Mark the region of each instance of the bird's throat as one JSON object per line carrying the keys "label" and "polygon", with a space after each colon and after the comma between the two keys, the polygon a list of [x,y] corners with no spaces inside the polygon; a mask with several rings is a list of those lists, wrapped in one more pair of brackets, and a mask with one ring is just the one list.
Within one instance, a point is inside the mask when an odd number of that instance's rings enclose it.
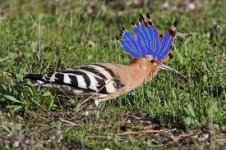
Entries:
{"label": "bird's throat", "polygon": [[132,90],[151,80],[153,76],[157,73],[157,71],[152,74],[150,74],[149,70],[146,66],[142,66],[141,64],[135,62],[135,63],[132,64],[128,66],[127,73],[125,76],[126,76],[126,82],[128,83],[124,84],[128,86],[125,87],[127,92]]}

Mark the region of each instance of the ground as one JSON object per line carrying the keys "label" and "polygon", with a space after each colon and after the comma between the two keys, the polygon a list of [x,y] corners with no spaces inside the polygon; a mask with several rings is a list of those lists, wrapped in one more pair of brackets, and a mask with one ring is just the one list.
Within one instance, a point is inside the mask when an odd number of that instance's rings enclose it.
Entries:
{"label": "ground", "polygon": [[[117,0],[94,1],[51,0],[47,1],[43,0],[9,0],[0,2],[0,115],[0,149],[42,149],[143,149],[188,148],[192,149],[223,148],[226,144],[226,29],[226,2],[222,0],[210,1],[199,0],[193,1],[176,0],[172,1],[138,0],[123,1]],[[114,100],[103,103],[97,108],[85,108],[76,98],[48,89],[40,89],[33,87],[30,83],[24,84],[23,77],[26,73],[43,73],[62,68],[72,68],[84,64],[106,62],[115,62],[125,64],[130,63],[131,59],[129,55],[125,54],[115,39],[121,26],[131,30],[131,22],[137,22],[138,15],[149,13],[160,32],[164,33],[168,27],[175,24],[177,28],[177,35],[174,48],[173,59],[167,64],[178,70],[188,77],[187,81],[176,75],[162,70],[154,80],[130,93]]]}

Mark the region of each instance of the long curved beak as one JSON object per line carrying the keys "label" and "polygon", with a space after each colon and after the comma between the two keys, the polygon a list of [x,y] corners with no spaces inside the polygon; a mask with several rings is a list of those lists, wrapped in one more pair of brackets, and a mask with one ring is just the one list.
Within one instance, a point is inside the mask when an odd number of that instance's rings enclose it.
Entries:
{"label": "long curved beak", "polygon": [[187,79],[187,77],[178,71],[166,65],[162,64],[161,63],[159,68],[165,70],[173,72],[177,74],[186,79]]}

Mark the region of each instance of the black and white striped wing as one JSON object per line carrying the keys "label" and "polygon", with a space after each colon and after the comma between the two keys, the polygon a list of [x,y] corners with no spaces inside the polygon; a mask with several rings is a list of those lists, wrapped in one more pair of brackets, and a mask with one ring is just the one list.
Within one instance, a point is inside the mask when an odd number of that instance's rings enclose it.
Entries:
{"label": "black and white striped wing", "polygon": [[94,65],[90,65],[82,66],[76,69],[69,69],[56,72],[52,73],[45,74],[42,78],[42,80],[40,80],[42,85],[48,87],[55,87],[69,94],[75,94],[79,95],[92,93],[109,94],[115,93],[123,86],[117,78],[114,72],[110,69],[103,65],[97,64],[92,64]]}

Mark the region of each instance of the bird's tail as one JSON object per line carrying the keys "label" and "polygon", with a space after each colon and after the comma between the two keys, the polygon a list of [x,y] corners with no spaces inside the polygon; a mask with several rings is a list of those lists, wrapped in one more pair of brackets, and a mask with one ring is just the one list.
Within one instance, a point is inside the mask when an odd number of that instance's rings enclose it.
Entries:
{"label": "bird's tail", "polygon": [[44,74],[27,74],[23,77],[24,81],[28,80],[32,81],[31,82],[34,86],[38,86],[45,83],[46,82],[43,77],[44,77]]}

